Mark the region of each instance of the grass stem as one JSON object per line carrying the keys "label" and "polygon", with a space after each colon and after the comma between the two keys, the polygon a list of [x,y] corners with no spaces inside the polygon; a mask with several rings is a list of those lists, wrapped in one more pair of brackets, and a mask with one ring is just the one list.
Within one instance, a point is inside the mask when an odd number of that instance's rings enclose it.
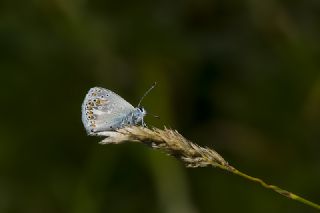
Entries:
{"label": "grass stem", "polygon": [[180,134],[177,131],[165,128],[164,130],[155,128],[151,129],[143,127],[131,126],[120,129],[115,132],[105,132],[100,134],[107,137],[99,143],[104,144],[118,144],[126,142],[135,142],[142,143],[154,149],[160,150],[180,160],[188,167],[204,167],[211,166],[216,167],[234,174],[260,185],[290,199],[300,202],[315,209],[320,210],[320,205],[310,201],[293,193],[283,189],[277,186],[268,184],[263,180],[246,174],[233,167],[219,154],[215,150],[205,147],[201,147],[193,143],[186,139]]}

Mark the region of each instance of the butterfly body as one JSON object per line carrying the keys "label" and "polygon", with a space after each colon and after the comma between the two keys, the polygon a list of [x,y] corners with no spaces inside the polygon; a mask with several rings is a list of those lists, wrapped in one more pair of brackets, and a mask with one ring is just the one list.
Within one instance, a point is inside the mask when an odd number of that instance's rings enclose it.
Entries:
{"label": "butterfly body", "polygon": [[140,124],[145,125],[143,119],[146,114],[145,108],[139,107],[134,107],[120,96],[110,90],[99,87],[95,87],[90,89],[85,98],[82,105],[82,121],[86,130],[89,135],[99,135],[106,131],[113,131],[117,129],[121,128],[125,126],[136,125]]}

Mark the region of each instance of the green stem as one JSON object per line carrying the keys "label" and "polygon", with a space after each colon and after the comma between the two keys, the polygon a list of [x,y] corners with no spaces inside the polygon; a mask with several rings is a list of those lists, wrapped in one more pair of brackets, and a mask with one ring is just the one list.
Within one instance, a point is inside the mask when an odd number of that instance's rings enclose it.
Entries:
{"label": "green stem", "polygon": [[259,183],[261,185],[265,188],[272,190],[290,199],[295,200],[309,206],[314,208],[320,210],[320,205],[310,201],[295,194],[280,188],[280,187],[273,185],[268,184],[261,179],[248,175],[238,170],[233,167],[228,165],[214,164],[214,166],[218,167],[223,170],[225,170],[234,174],[242,177],[253,182]]}

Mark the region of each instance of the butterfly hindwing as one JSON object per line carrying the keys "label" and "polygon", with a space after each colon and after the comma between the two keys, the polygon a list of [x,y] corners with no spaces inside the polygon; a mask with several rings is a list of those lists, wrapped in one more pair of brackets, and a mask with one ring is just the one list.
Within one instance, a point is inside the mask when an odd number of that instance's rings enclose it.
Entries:
{"label": "butterfly hindwing", "polygon": [[98,87],[94,87],[89,90],[82,105],[82,120],[86,129],[89,135],[98,132],[112,130],[119,127],[121,120],[134,110],[134,107],[120,96],[110,90]]}

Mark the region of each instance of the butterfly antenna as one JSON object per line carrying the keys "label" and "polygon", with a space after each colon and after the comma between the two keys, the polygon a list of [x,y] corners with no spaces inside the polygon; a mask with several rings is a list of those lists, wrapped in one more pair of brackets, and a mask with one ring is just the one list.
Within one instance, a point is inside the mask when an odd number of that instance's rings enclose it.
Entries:
{"label": "butterfly antenna", "polygon": [[147,90],[141,98],[139,102],[138,106],[139,108],[142,101],[149,92],[156,86],[156,82],[154,82],[152,86]]}

